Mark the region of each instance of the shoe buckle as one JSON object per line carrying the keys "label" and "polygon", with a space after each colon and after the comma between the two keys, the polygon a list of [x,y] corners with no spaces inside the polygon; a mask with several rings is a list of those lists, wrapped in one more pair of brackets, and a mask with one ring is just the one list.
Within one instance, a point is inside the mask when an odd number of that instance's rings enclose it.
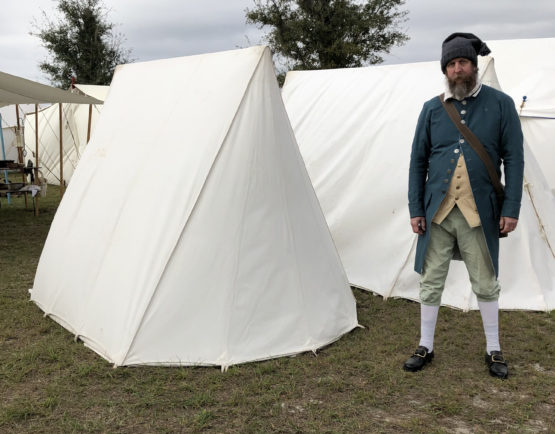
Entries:
{"label": "shoe buckle", "polygon": [[501,355],[496,355],[492,354],[491,357],[491,362],[494,363],[504,363],[505,361],[503,356]]}
{"label": "shoe buckle", "polygon": [[420,354],[416,352],[415,351],[414,356],[415,356],[419,357],[424,358],[427,356],[427,352],[424,352],[424,354]]}

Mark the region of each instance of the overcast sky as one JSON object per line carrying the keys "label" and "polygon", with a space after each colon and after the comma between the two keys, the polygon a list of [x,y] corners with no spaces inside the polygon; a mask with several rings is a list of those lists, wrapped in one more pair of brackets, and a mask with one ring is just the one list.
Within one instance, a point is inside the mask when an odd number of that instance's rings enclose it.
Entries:
{"label": "overcast sky", "polygon": [[[245,25],[245,9],[253,7],[253,0],[104,0],[104,4],[111,10],[107,20],[117,25],[116,30],[126,36],[125,47],[132,49],[132,57],[137,61],[157,59],[233,49],[262,43],[262,32],[254,27]],[[555,1],[551,0],[407,0],[403,8],[409,12],[407,21],[402,27],[411,39],[405,46],[394,48],[386,58],[386,63],[403,63],[439,59],[441,42],[448,34],[457,31],[473,32],[484,40],[555,37]],[[30,35],[33,19],[41,21],[41,10],[54,17],[57,0],[2,0],[0,15],[0,33],[1,71],[46,83],[48,79],[39,70],[38,63],[47,56],[38,39]],[[555,53],[545,53],[551,57]]]}

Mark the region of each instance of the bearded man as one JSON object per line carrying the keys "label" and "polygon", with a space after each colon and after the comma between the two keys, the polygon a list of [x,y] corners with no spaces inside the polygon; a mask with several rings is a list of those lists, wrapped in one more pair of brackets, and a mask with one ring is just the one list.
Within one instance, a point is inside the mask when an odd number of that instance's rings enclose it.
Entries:
{"label": "bearded man", "polygon": [[[439,308],[450,261],[453,257],[462,258],[468,271],[472,289],[477,298],[486,338],[486,364],[492,377],[507,378],[508,368],[499,344],[498,321],[498,301],[500,286],[497,279],[498,269],[499,236],[504,236],[515,229],[518,221],[523,186],[523,138],[519,119],[513,100],[505,94],[481,83],[478,78],[477,56],[490,54],[490,50],[478,37],[469,33],[454,33],[445,39],[442,45],[441,68],[446,78],[445,107],[440,97],[435,97],[424,104],[418,122],[412,146],[409,176],[409,207],[412,231],[419,234],[415,262],[415,271],[420,273],[421,335],[419,346],[403,367],[407,371],[418,371],[434,359],[434,333]],[[455,119],[473,132],[491,160],[492,170],[499,178],[503,162],[505,180],[505,197],[502,205],[498,202],[492,179],[483,160],[455,124]],[[447,105],[454,106],[459,117],[451,118],[446,109]],[[450,363],[459,355],[450,355],[448,359]]]}

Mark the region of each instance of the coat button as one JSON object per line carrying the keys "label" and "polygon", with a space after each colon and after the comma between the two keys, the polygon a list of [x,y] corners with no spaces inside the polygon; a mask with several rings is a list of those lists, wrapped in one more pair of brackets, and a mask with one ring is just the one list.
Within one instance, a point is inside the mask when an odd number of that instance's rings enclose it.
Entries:
{"label": "coat button", "polygon": [[459,142],[459,143],[463,144],[465,142],[464,139],[460,139]]}
{"label": "coat button", "polygon": [[465,124],[467,122],[464,120],[465,119],[461,120],[461,124]]}
{"label": "coat button", "polygon": [[466,99],[465,101],[464,99],[462,102],[463,105],[466,105],[467,103]]}
{"label": "coat button", "polygon": [[461,151],[459,149],[455,149],[454,152],[456,154],[457,154]]}
{"label": "coat button", "polygon": [[460,113],[463,115],[466,114],[466,110],[462,110]]}

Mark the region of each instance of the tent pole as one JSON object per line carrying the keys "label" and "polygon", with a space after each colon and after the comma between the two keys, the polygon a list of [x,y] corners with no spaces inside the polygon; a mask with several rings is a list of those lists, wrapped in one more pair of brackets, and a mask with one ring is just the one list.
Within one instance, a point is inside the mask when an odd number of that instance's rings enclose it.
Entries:
{"label": "tent pole", "polygon": [[90,139],[91,126],[92,120],[92,104],[89,104],[88,120],[87,135],[87,139],[86,143],[87,145]]}
{"label": "tent pole", "polygon": [[[23,139],[21,135],[21,128],[19,114],[19,109],[18,104],[15,104],[16,118],[16,126],[17,124],[16,132],[16,143],[18,155],[18,161],[20,164],[24,164],[23,147]],[[24,184],[27,184],[26,174],[24,169],[22,169],[22,180]],[[25,205],[26,210],[28,206],[27,194],[26,192],[24,195]],[[17,141],[21,138],[21,142]]]}
{"label": "tent pole", "polygon": [[[19,135],[21,127],[20,123],[19,114],[19,109],[18,104],[15,105],[16,117],[16,123],[17,127],[16,132],[16,137]],[[23,151],[23,147],[17,146],[19,163],[24,163]]]}
{"label": "tent pole", "polygon": [[[39,176],[39,151],[38,153],[39,145],[39,132],[38,128],[39,124],[38,119],[39,114],[38,109],[38,104],[35,104],[35,169],[34,167],[35,175],[35,181],[36,185],[40,185]],[[39,208],[38,206],[39,198],[37,194],[34,199],[35,207],[35,216],[39,216]]]}
{"label": "tent pole", "polygon": [[[2,152],[2,160],[6,160],[5,146],[3,133],[2,124],[2,117],[0,113],[0,140]],[[6,184],[9,182],[7,170],[4,170],[4,177]],[[8,204],[10,204],[11,198],[9,193],[7,193]]]}
{"label": "tent pole", "polygon": [[59,103],[59,141],[60,145],[59,149],[60,157],[60,198],[62,198],[64,193],[64,189],[63,166],[63,139],[62,134],[63,136],[62,114],[62,103]]}
{"label": "tent pole", "polygon": [[[5,160],[6,160],[5,146],[3,133],[2,124],[2,116],[0,113],[0,140],[2,152],[2,159]],[[4,173],[7,181],[7,172],[5,169]]]}

